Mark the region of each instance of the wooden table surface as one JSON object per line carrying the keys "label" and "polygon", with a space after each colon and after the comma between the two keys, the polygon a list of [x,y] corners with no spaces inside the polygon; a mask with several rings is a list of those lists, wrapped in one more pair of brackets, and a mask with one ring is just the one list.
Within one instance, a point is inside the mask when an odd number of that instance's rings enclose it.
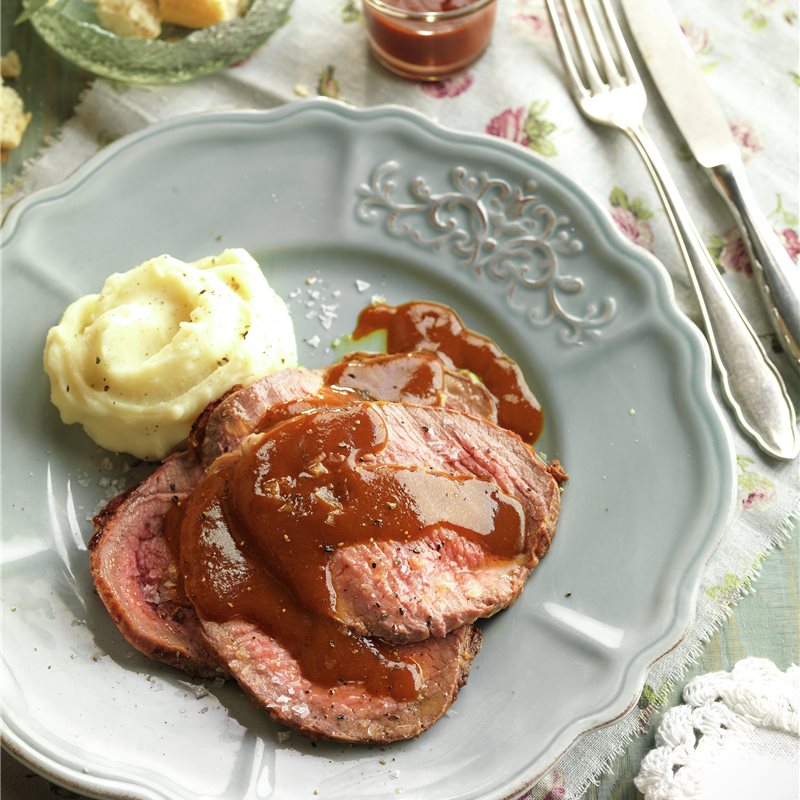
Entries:
{"label": "wooden table surface", "polygon": [[[738,660],[750,656],[767,657],[783,670],[800,659],[800,524],[785,547],[773,550],[764,561],[759,577],[752,583],[751,592],[740,600],[730,617],[707,644],[700,659],[687,670],[685,680],[709,671],[731,669]],[[37,156],[48,138],[57,134],[61,124],[71,116],[81,93],[91,80],[91,75],[65,61],[43,43],[29,24],[13,25],[19,12],[20,0],[7,0],[1,10],[2,53],[14,48],[22,59],[23,71],[21,78],[8,82],[17,89],[33,116],[21,147],[11,153],[2,168],[3,188],[18,177],[26,160]],[[633,785],[642,758],[653,745],[653,726],[647,733],[635,740],[615,763],[611,771],[586,793],[584,800],[630,800],[641,797]],[[6,786],[4,769],[0,795],[6,800],[26,800],[22,789]],[[667,708],[680,701],[681,684],[670,693]],[[3,762],[11,757],[3,752]]]}

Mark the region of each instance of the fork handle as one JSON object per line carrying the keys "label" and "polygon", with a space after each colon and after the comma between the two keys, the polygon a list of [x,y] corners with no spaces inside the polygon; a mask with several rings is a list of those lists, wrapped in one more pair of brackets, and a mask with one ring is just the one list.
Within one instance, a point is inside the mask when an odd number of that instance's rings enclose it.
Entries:
{"label": "fork handle", "polygon": [[776,458],[791,460],[800,453],[800,439],[796,430],[795,412],[782,379],[729,291],[693,223],[674,182],[655,144],[642,125],[624,129],[646,164],[665,208],[697,296],[713,361],[720,379],[721,389],[740,426],[758,445],[763,451]]}

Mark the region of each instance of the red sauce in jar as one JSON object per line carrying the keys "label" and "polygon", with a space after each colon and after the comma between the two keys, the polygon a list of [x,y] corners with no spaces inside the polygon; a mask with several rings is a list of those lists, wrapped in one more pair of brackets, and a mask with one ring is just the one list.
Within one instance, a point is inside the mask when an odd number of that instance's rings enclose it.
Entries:
{"label": "red sauce in jar", "polygon": [[496,0],[364,0],[363,5],[368,40],[374,56],[388,68],[404,77],[427,80],[440,80],[465,68],[482,54],[489,43],[494,25],[496,10]]}

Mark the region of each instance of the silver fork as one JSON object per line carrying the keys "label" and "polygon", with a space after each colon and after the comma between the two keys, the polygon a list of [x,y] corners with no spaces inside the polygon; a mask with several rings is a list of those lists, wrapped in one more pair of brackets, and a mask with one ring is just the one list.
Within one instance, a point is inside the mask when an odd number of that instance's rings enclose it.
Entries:
{"label": "silver fork", "polygon": [[584,115],[595,122],[620,130],[630,138],[646,165],[666,211],[698,300],[713,361],[720,379],[721,389],[741,428],[767,453],[776,458],[792,459],[800,452],[794,409],[782,380],[723,281],[695,227],[661,156],[643,125],[647,97],[609,0],[598,0],[605,21],[602,27],[591,0],[580,0],[586,23],[580,21],[571,0],[562,0],[569,37],[560,21],[554,0],[545,1],[572,97]]}

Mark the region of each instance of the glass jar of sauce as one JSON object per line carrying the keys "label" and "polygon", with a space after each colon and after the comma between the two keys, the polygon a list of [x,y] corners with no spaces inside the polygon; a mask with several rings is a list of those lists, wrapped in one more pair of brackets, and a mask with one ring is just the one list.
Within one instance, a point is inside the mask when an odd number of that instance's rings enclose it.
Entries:
{"label": "glass jar of sauce", "polygon": [[483,53],[490,41],[494,25],[496,10],[496,0],[363,0],[363,8],[369,45],[373,54],[385,67],[402,76],[416,80],[441,80],[463,70]]}

